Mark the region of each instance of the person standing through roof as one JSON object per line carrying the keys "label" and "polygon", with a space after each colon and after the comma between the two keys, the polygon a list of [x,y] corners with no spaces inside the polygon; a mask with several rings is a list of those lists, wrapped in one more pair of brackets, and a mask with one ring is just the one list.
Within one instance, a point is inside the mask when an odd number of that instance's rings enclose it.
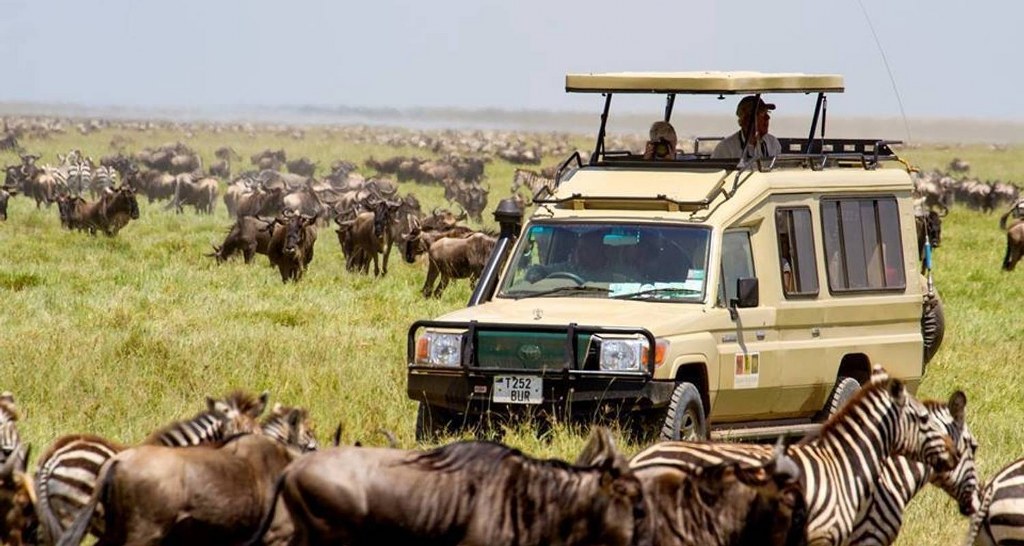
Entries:
{"label": "person standing through roof", "polygon": [[649,140],[646,145],[644,159],[667,160],[673,160],[676,156],[676,149],[678,141],[676,133],[672,125],[666,121],[657,121],[652,124],[649,133]]}
{"label": "person standing through roof", "polygon": [[736,158],[752,159],[772,157],[781,154],[781,145],[776,137],[769,134],[770,112],[776,108],[775,104],[765,103],[759,96],[751,95],[743,98],[739,103],[736,110],[740,130],[721,141],[711,153],[711,159]]}

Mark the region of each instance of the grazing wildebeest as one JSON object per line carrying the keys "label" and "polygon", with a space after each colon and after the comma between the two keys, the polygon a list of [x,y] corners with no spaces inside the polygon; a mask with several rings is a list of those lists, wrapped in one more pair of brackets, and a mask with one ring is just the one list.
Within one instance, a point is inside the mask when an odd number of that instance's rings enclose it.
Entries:
{"label": "grazing wildebeest", "polygon": [[[95,490],[103,464],[128,446],[94,435],[73,434],[60,437],[46,450],[37,463],[36,481],[38,496],[37,509],[48,543],[55,543],[86,505]],[[257,420],[266,407],[269,393],[263,392],[259,397],[244,391],[234,391],[223,399],[206,398],[206,410],[187,420],[173,422],[153,432],[144,440],[143,444],[182,447],[201,445],[219,445],[232,435],[255,432],[259,427]],[[101,536],[103,525],[102,519],[95,519],[93,533]]]}
{"label": "grazing wildebeest", "polygon": [[70,225],[86,230],[94,236],[98,229],[108,236],[114,236],[131,220],[139,219],[139,210],[134,190],[131,186],[123,185],[116,189],[105,189],[98,200],[73,207]]}
{"label": "grazing wildebeest", "polygon": [[292,545],[361,544],[405,544],[478,546],[585,545],[624,546],[637,543],[635,533],[644,516],[644,497],[641,485],[613,444],[608,432],[602,429],[593,433],[589,444],[600,443],[601,447],[587,447],[592,452],[606,452],[598,465],[571,465],[563,461],[535,459],[502,444],[467,440],[424,452],[365,447],[330,448],[298,459],[287,468],[277,486],[295,528]]}
{"label": "grazing wildebeest", "polygon": [[1013,271],[1017,263],[1024,254],[1024,220],[1020,220],[1012,224],[1007,229],[1007,248],[1002,267],[1003,271]]}
{"label": "grazing wildebeest", "polygon": [[443,237],[431,244],[428,251],[428,269],[422,292],[425,297],[440,297],[447,286],[452,279],[469,278],[472,285],[477,281],[498,239],[481,231],[464,238]]}
{"label": "grazing wildebeest", "polygon": [[[286,419],[286,442],[265,434],[243,434],[229,438],[222,447],[201,446],[185,449],[146,445],[128,449],[117,454],[104,465],[97,487],[88,503],[58,542],[59,546],[79,545],[91,523],[98,503],[102,503],[105,525],[100,542],[106,544],[156,545],[169,543],[199,545],[239,544],[254,534],[271,505],[275,482],[283,469],[301,454],[299,424],[304,416],[302,410],[292,409]],[[287,526],[288,522],[282,513],[280,526]]]}
{"label": "grazing wildebeest", "polygon": [[0,545],[20,546],[25,543],[35,543],[31,537],[33,528],[37,523],[35,511],[35,495],[33,482],[27,469],[30,449],[26,444],[20,444],[0,465]]}
{"label": "grazing wildebeest", "polygon": [[6,221],[8,219],[8,215],[7,211],[9,198],[16,195],[18,191],[11,187],[0,187],[0,220]]}
{"label": "grazing wildebeest", "polygon": [[229,230],[222,244],[213,246],[214,252],[205,256],[215,257],[218,263],[222,263],[238,252],[242,252],[246,264],[250,263],[256,253],[267,255],[274,226],[274,219],[251,216],[244,216],[238,218]]}
{"label": "grazing wildebeest", "polygon": [[402,236],[401,247],[403,259],[406,263],[413,264],[419,255],[426,253],[434,242],[444,237],[457,238],[465,238],[477,232],[468,226],[454,224],[435,229],[423,229],[419,226],[413,226],[410,231]]}
{"label": "grazing wildebeest", "polygon": [[283,282],[300,280],[313,257],[317,232],[315,224],[315,218],[301,215],[288,214],[276,219],[268,249],[268,257],[271,263],[278,267]]}

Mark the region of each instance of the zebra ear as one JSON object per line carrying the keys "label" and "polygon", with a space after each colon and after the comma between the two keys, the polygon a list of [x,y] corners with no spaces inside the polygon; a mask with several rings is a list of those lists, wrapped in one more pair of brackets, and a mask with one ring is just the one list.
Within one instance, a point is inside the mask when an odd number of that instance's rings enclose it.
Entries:
{"label": "zebra ear", "polygon": [[6,402],[11,404],[15,404],[15,401],[13,393],[9,391],[5,391],[0,394],[0,402]]}
{"label": "zebra ear", "polygon": [[214,412],[219,411],[216,400],[207,395],[206,400],[207,407],[209,411]]}
{"label": "zebra ear", "polygon": [[254,410],[255,411],[254,415],[258,416],[262,414],[266,407],[269,399],[269,391],[263,391],[260,395],[258,400],[259,404],[257,406]]}
{"label": "zebra ear", "polygon": [[949,400],[948,406],[956,424],[963,427],[965,420],[965,410],[967,402],[967,398],[964,392],[958,390],[952,394]]}

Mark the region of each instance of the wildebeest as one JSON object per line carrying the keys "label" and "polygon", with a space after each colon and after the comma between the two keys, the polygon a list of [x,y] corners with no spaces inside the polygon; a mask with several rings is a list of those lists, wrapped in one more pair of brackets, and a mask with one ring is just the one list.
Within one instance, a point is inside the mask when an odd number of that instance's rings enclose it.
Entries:
{"label": "wildebeest", "polygon": [[590,438],[591,452],[605,452],[600,464],[584,466],[533,458],[502,444],[467,440],[424,452],[364,447],[333,448],[300,458],[286,469],[277,487],[295,527],[292,545],[411,544],[465,546],[591,545],[624,546],[636,543],[636,530],[644,516],[644,495],[640,484],[613,443],[607,431],[599,428]]}
{"label": "wildebeest", "polygon": [[290,160],[286,162],[286,165],[288,172],[299,175],[309,177],[313,177],[317,166],[318,165],[307,157],[302,157],[295,160]]}
{"label": "wildebeest", "polygon": [[278,267],[283,282],[300,280],[314,255],[314,246],[317,235],[314,217],[291,214],[276,219],[267,254],[271,263]]}
{"label": "wildebeest", "polygon": [[642,533],[648,535],[644,541],[661,546],[800,546],[806,544],[807,507],[800,481],[801,471],[794,461],[785,455],[780,443],[770,461],[752,466],[737,462],[725,462],[688,473],[667,465],[655,465],[633,470],[643,486],[647,517]]}
{"label": "wildebeest", "polygon": [[172,202],[168,207],[174,207],[177,213],[181,213],[185,205],[192,205],[197,213],[213,214],[215,207],[218,190],[218,182],[215,178],[198,176],[187,173],[183,173],[176,176],[174,182],[174,189]]}
{"label": "wildebeest", "polygon": [[98,503],[102,503],[106,524],[101,542],[107,544],[155,545],[169,543],[222,545],[240,543],[255,532],[273,500],[271,496],[278,476],[289,463],[301,454],[298,426],[303,416],[301,410],[293,409],[287,419],[289,427],[286,443],[264,434],[246,434],[232,437],[220,448],[201,446],[185,449],[145,445],[120,452],[104,465],[99,484],[86,506],[57,544],[64,546],[80,543],[92,520]]}
{"label": "wildebeest", "polygon": [[464,238],[444,237],[431,244],[428,251],[428,270],[422,290],[424,297],[439,297],[452,279],[468,278],[474,284],[481,274],[498,239],[481,231]]}
{"label": "wildebeest", "polygon": [[87,230],[90,234],[95,235],[97,230],[102,231],[108,236],[114,236],[131,220],[139,219],[139,210],[134,190],[131,186],[123,185],[116,189],[105,189],[98,200],[75,206],[70,212],[71,216],[67,226]]}
{"label": "wildebeest", "polygon": [[256,253],[267,255],[274,226],[274,218],[267,219],[251,216],[244,216],[238,218],[229,230],[222,244],[213,246],[214,252],[206,256],[216,257],[218,264],[225,261],[238,252],[242,252],[246,264],[250,263]]}
{"label": "wildebeest", "polygon": [[1024,254],[1024,220],[1020,220],[1010,225],[1007,229],[1007,248],[1002,267],[1003,271],[1013,271],[1017,263]]}
{"label": "wildebeest", "polygon": [[9,198],[18,194],[16,189],[7,187],[0,187],[0,220],[6,221],[8,219],[8,215],[7,211]]}
{"label": "wildebeest", "polygon": [[[73,434],[60,437],[47,449],[37,462],[36,484],[38,493],[37,511],[48,543],[54,543],[65,531],[88,503],[97,486],[102,466],[106,461],[128,447],[120,443],[90,434]],[[206,398],[206,409],[187,420],[176,421],[152,432],[142,444],[175,447],[190,447],[200,445],[220,445],[233,435],[252,433],[261,428],[256,421],[266,406],[269,393],[263,392],[258,396],[238,389],[222,399]],[[94,520],[96,534],[101,536],[103,527],[102,520]]]}
{"label": "wildebeest", "polygon": [[[369,272],[369,266],[372,260],[375,276],[387,275],[387,259],[393,244],[395,216],[401,205],[401,201],[373,200],[368,205],[371,210],[358,213],[353,220],[335,220],[339,226],[336,230],[343,252],[346,256],[346,268],[351,271]],[[381,266],[379,254],[384,253],[383,268]]]}
{"label": "wildebeest", "polygon": [[[941,243],[941,231],[942,215],[933,210],[915,207],[915,224],[917,236],[917,241],[919,253],[919,260],[923,260],[925,256],[924,253],[926,238],[931,248],[938,248]],[[925,265],[922,264],[922,271]]]}
{"label": "wildebeest", "polygon": [[20,546],[26,542],[31,543],[32,528],[36,525],[34,485],[27,469],[30,448],[26,445],[21,443],[0,465],[0,544],[15,546]]}

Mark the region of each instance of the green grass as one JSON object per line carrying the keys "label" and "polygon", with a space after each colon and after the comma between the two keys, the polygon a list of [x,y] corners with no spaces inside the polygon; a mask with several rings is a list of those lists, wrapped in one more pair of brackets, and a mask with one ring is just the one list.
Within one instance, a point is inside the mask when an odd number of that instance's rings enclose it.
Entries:
{"label": "green grass", "polygon": [[[140,220],[129,224],[116,238],[93,237],[60,229],[56,209],[40,209],[22,196],[10,201],[10,220],[0,225],[0,390],[13,390],[24,413],[21,428],[37,455],[59,435],[87,431],[127,442],[137,442],[157,427],[201,410],[205,395],[218,396],[238,387],[271,391],[272,401],[309,406],[323,442],[341,421],[346,442],[384,443],[378,429],[393,430],[402,446],[413,447],[416,405],[406,397],[404,357],[407,326],[416,319],[433,317],[463,306],[471,293],[465,281],[457,281],[440,300],[424,300],[418,293],[424,277],[424,264],[406,265],[393,253],[388,277],[378,279],[346,273],[333,229],[321,229],[313,263],[301,283],[284,285],[262,255],[248,267],[239,260],[219,265],[205,255],[231,224],[221,203],[215,216],[177,215],[142,201]],[[946,218],[942,248],[936,250],[936,282],[944,298],[947,323],[946,339],[920,387],[919,396],[946,399],[955,388],[967,391],[970,424],[981,444],[978,459],[983,478],[1024,453],[1020,421],[1024,404],[1016,360],[1024,353],[1024,334],[1017,305],[1024,300],[1024,272],[1004,273],[999,270],[1005,243],[995,217],[957,208]],[[216,147],[230,143],[244,158],[264,148],[285,148],[291,157],[306,155],[319,162],[322,174],[333,159],[363,160],[401,154],[432,155],[422,150],[352,142],[325,130],[309,130],[302,141],[279,135],[130,133],[132,151],[182,138],[209,162]],[[967,526],[952,500],[931,487],[911,504],[900,545],[957,544]],[[954,156],[968,160],[979,177],[1024,181],[1024,161],[1020,149],[999,152],[978,148],[907,150],[907,157],[922,168],[944,167]],[[532,454],[573,459],[586,438],[578,431],[558,427],[541,439],[524,427],[509,432],[506,441]],[[56,154],[77,146],[95,157],[108,153],[113,130],[86,136],[60,135],[44,141],[22,141],[29,150],[43,153],[42,162],[56,162]],[[493,203],[509,184],[514,166],[498,160],[487,165]],[[402,192],[415,191],[427,208],[443,204],[440,189],[403,185]],[[0,161],[14,164],[16,156],[4,151]],[[630,455],[643,446],[625,444]]]}

